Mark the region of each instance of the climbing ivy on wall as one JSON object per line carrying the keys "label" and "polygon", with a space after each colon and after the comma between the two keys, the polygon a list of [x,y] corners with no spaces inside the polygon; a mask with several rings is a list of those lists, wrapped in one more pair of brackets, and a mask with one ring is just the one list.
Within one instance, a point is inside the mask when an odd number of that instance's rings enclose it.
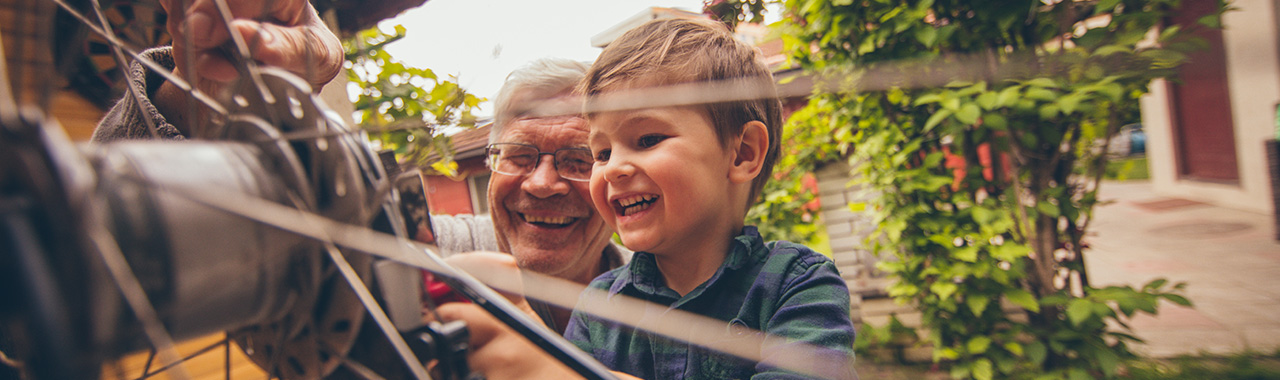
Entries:
{"label": "climbing ivy on wall", "polygon": [[[1188,36],[1192,29],[1217,27],[1226,3],[1216,0],[1196,25],[1169,25],[1164,22],[1190,0],[1033,1],[1029,0],[781,0],[782,20],[774,25],[793,61],[816,81],[808,106],[791,116],[788,127],[788,149],[814,153],[814,157],[848,159],[856,176],[879,195],[874,202],[849,206],[875,212],[878,229],[871,242],[884,258],[878,266],[895,280],[889,295],[918,307],[936,361],[946,362],[954,378],[1094,379],[1115,377],[1122,363],[1135,357],[1130,345],[1140,340],[1129,333],[1126,321],[1137,313],[1157,314],[1160,299],[1190,306],[1180,294],[1184,285],[1157,280],[1138,288],[1123,286],[1094,287],[1089,283],[1083,253],[1106,162],[1106,143],[1131,116],[1152,79],[1168,78],[1202,42]],[[759,17],[767,1],[719,0],[708,3],[707,11],[729,24]],[[813,160],[792,159],[777,171],[812,168]]]}

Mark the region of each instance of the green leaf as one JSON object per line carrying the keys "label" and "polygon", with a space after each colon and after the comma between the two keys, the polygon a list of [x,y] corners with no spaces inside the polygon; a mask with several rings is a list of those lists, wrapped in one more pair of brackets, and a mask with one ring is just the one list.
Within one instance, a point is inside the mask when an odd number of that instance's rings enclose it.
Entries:
{"label": "green leaf", "polygon": [[849,202],[847,205],[850,211],[857,213],[865,211],[867,208],[867,202]]}
{"label": "green leaf", "polygon": [[952,111],[946,109],[942,109],[932,115],[926,122],[924,126],[924,131],[930,131],[940,123],[952,114]]}
{"label": "green leaf", "polygon": [[1132,49],[1125,46],[1119,45],[1106,45],[1101,47],[1094,51],[1094,55],[1100,57],[1105,57],[1112,54],[1127,52],[1132,52]]}
{"label": "green leaf", "polygon": [[1034,296],[1029,292],[1023,289],[1017,288],[1010,288],[1005,291],[1004,295],[1010,302],[1023,308],[1033,312],[1039,312],[1040,308],[1038,303]]}
{"label": "green leaf", "polygon": [[930,153],[925,157],[923,166],[927,168],[935,167],[940,164],[945,157],[945,154],[941,151],[935,151]]}
{"label": "green leaf", "polygon": [[991,380],[993,377],[993,366],[990,360],[985,358],[983,358],[974,362],[972,372],[975,379],[980,380]]}
{"label": "green leaf", "polygon": [[976,262],[978,257],[979,247],[975,246],[967,246],[956,250],[952,251],[952,257],[962,261],[969,262]]}
{"label": "green leaf", "polygon": [[1203,25],[1210,28],[1218,29],[1222,29],[1221,17],[1217,14],[1211,14],[1200,17],[1197,21],[1198,24]]}
{"label": "green leaf", "polygon": [[1068,380],[1094,380],[1094,378],[1088,374],[1085,370],[1078,368],[1070,368],[1068,371]]}
{"label": "green leaf", "polygon": [[1012,105],[1019,99],[1021,86],[1011,86],[1000,91],[995,104],[998,107],[1007,107]]}
{"label": "green leaf", "polygon": [[1047,349],[1043,343],[1039,341],[1033,341],[1026,346],[1026,356],[1034,365],[1039,366],[1042,364],[1047,357]]}
{"label": "green leaf", "polygon": [[966,297],[966,303],[975,316],[981,316],[985,310],[989,303],[991,299],[987,297],[977,296],[971,294]]}
{"label": "green leaf", "polygon": [[941,104],[945,110],[954,111],[959,110],[961,104],[961,100],[957,97],[951,96],[944,99]]}
{"label": "green leaf", "polygon": [[1057,217],[1060,215],[1060,211],[1058,207],[1046,201],[1042,201],[1037,204],[1037,210],[1043,214],[1052,217]]}
{"label": "green leaf", "polygon": [[1095,10],[1094,14],[1097,15],[1106,13],[1110,13],[1119,4],[1121,0],[1099,0],[1095,7]]}
{"label": "green leaf", "polygon": [[1167,284],[1168,280],[1163,278],[1158,278],[1149,282],[1143,286],[1143,289],[1152,290],[1156,290],[1162,287]]}
{"label": "green leaf", "polygon": [[958,286],[954,283],[947,281],[937,281],[930,286],[930,290],[934,293],[937,294],[940,299],[950,299],[953,294],[958,290]]}
{"label": "green leaf", "polygon": [[1115,376],[1118,365],[1119,367],[1120,358],[1108,347],[1104,345],[1099,345],[1094,351],[1097,361],[1097,366],[1101,368],[1108,378]]}
{"label": "green leaf", "polygon": [[984,125],[996,130],[1004,131],[1008,129],[1008,122],[1006,118],[1000,114],[996,113],[989,113],[985,115],[984,114],[983,119]]}
{"label": "green leaf", "polygon": [[925,26],[927,27],[922,27],[916,28],[915,35],[916,39],[923,45],[930,48],[933,47],[937,40],[938,34],[938,30],[932,27]]}
{"label": "green leaf", "polygon": [[938,102],[942,100],[942,96],[937,93],[930,93],[917,97],[914,103],[917,106],[932,103]]}
{"label": "green leaf", "polygon": [[991,248],[991,253],[994,258],[1005,261],[1012,261],[1026,257],[1031,253],[1031,249],[1028,246],[1007,242],[1005,244]]}
{"label": "green leaf", "polygon": [[1017,356],[1023,356],[1024,352],[1023,345],[1017,342],[1009,342],[1004,344],[1004,348],[1011,353]]}
{"label": "green leaf", "polygon": [[1076,110],[1083,96],[1079,94],[1073,93],[1058,98],[1055,103],[1057,104],[1064,114],[1071,114]]}
{"label": "green leaf", "polygon": [[1188,307],[1192,306],[1192,302],[1180,295],[1174,294],[1165,294],[1161,296],[1177,305]]}
{"label": "green leaf", "polygon": [[1058,88],[1060,87],[1058,83],[1053,80],[1049,78],[1039,77],[1041,78],[1036,78],[1026,81],[1025,84],[1038,87]]}
{"label": "green leaf", "polygon": [[1056,119],[1059,113],[1059,107],[1054,104],[1047,104],[1040,107],[1038,111],[1040,119],[1046,121],[1052,120]]}
{"label": "green leaf", "polygon": [[985,110],[991,110],[997,107],[997,103],[999,96],[999,94],[995,92],[984,92],[976,98],[976,103],[980,106]]}
{"label": "green leaf", "polygon": [[1078,326],[1093,315],[1093,304],[1090,300],[1077,298],[1070,301],[1066,310],[1066,313],[1069,319],[1074,326]]}
{"label": "green leaf", "polygon": [[954,379],[963,379],[968,378],[971,373],[971,369],[968,363],[959,363],[953,366],[952,367],[949,372],[951,377]]}
{"label": "green leaf", "polygon": [[1158,41],[1163,42],[1168,41],[1177,35],[1178,35],[1181,30],[1181,25],[1172,25],[1165,27],[1161,32]]}
{"label": "green leaf", "polygon": [[943,359],[954,360],[960,358],[960,353],[954,349],[947,347],[949,348],[943,348],[937,356]]}
{"label": "green leaf", "polygon": [[977,336],[970,339],[967,344],[968,352],[973,355],[980,355],[986,352],[992,341],[991,339],[985,336]]}
{"label": "green leaf", "polygon": [[981,111],[977,105],[973,103],[965,103],[956,114],[956,119],[964,124],[971,125],[977,122],[978,117],[981,115]]}
{"label": "green leaf", "polygon": [[1032,87],[1027,89],[1025,93],[1025,98],[1033,100],[1046,101],[1053,101],[1057,96],[1055,92],[1051,90],[1043,88],[1036,87]]}

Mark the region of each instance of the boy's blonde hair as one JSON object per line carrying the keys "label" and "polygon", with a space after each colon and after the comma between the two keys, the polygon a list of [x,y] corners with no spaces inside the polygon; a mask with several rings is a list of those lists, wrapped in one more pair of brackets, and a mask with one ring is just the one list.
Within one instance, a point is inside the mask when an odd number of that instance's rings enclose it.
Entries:
{"label": "boy's blonde hair", "polygon": [[760,174],[753,180],[747,206],[754,202],[771,173],[778,154],[781,131],[781,108],[771,72],[758,55],[756,49],[736,39],[725,24],[705,19],[660,19],[650,21],[627,32],[608,45],[588,71],[578,91],[589,98],[609,91],[694,83],[710,83],[740,82],[755,85],[751,92],[766,94],[751,99],[701,103],[693,106],[701,106],[709,117],[722,146],[727,146],[731,138],[740,135],[745,124],[752,121],[761,121],[768,129],[769,144]]}

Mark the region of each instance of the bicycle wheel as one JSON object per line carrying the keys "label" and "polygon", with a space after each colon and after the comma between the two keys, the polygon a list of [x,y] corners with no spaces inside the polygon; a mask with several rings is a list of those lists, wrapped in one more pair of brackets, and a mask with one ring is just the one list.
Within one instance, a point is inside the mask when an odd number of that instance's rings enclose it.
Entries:
{"label": "bicycle wheel", "polygon": [[[370,377],[381,371],[408,372],[420,378],[428,376],[420,363],[431,355],[414,354],[396,329],[410,330],[411,321],[392,322],[383,309],[389,305],[373,292],[375,259],[340,248],[331,241],[244,218],[192,197],[189,193],[213,189],[217,197],[262,200],[403,237],[394,193],[381,165],[356,135],[324,116],[325,108],[313,97],[307,84],[284,72],[253,67],[253,81],[242,84],[231,101],[212,104],[219,133],[212,138],[183,142],[131,142],[75,148],[45,112],[53,80],[50,29],[54,6],[61,6],[110,44],[120,65],[137,51],[116,39],[96,3],[74,7],[64,2],[4,2],[4,46],[8,63],[0,87],[0,115],[4,138],[0,138],[0,212],[5,292],[0,299],[1,349],[33,379],[96,377],[105,361],[128,356],[145,357],[141,364],[109,363],[105,376],[144,378],[160,373],[180,378],[209,373],[230,377],[233,357],[242,357],[274,378],[319,378],[344,365]],[[351,360],[348,351],[359,334],[383,334],[401,360],[390,368],[369,368]],[[394,307],[418,313],[418,300],[411,294]],[[179,354],[174,342],[193,339],[194,352]],[[375,322],[373,331],[361,331],[367,315]],[[208,369],[190,364],[202,360],[219,364]]]}

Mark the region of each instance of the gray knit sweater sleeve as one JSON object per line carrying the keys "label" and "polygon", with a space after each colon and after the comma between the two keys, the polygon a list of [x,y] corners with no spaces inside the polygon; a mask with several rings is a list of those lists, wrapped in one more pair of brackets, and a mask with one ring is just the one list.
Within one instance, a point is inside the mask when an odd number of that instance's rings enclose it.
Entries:
{"label": "gray knit sweater sleeve", "polygon": [[[129,67],[131,74],[130,85],[133,91],[145,95],[135,99],[127,93],[113,106],[98,124],[92,136],[93,142],[106,142],[131,139],[151,139],[153,136],[147,120],[151,120],[156,129],[155,137],[163,139],[180,139],[184,138],[176,127],[168,123],[150,100],[165,79],[134,61]],[[141,55],[169,69],[174,67],[171,48],[163,47],[146,50]]]}
{"label": "gray knit sweater sleeve", "polygon": [[455,254],[480,250],[493,251],[498,251],[495,232],[491,217],[487,215],[463,215],[430,215],[431,222],[437,245],[440,249],[442,257],[447,257]]}

